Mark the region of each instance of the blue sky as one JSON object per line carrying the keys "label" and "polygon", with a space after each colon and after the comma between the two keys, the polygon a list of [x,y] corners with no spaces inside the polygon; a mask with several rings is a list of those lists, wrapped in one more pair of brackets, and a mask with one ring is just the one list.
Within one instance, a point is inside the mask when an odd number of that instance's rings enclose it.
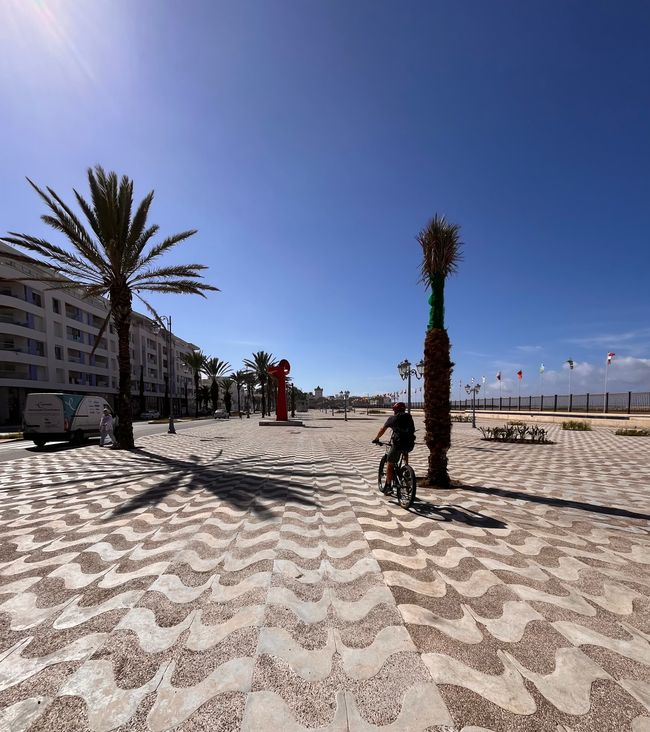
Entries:
{"label": "blue sky", "polygon": [[545,363],[545,393],[567,392],[566,358],[575,359],[574,390],[600,391],[607,351],[617,353],[608,377],[611,390],[650,390],[650,307],[647,258],[650,221],[650,6],[646,1],[478,2],[212,2],[161,0],[6,0],[0,5],[1,99],[0,229],[42,233],[40,204],[23,179],[27,175],[70,199],[72,186],[85,190],[85,169],[96,163],[133,177],[139,194],[156,189],[152,218],[166,234],[194,227],[200,232],[171,256],[172,261],[197,261],[210,265],[208,280],[223,290],[207,298],[152,296],[159,311],[172,314],[178,334],[235,365],[259,348],[290,360],[296,384],[308,390],[319,384],[328,392],[380,393],[402,388],[395,365],[406,356],[415,362],[422,356],[428,294],[417,282],[421,251],[414,237],[436,211],[462,226],[465,260],[447,286],[447,324],[453,346],[454,384],[485,375],[494,391],[496,371],[504,373],[504,393],[516,393],[516,370],[524,369],[522,393],[539,393],[539,364]]}

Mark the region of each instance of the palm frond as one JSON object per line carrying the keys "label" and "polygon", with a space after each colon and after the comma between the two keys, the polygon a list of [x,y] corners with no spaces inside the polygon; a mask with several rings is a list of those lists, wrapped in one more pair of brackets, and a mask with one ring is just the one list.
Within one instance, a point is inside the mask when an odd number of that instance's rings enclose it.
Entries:
{"label": "palm frond", "polygon": [[[162,242],[152,247],[147,254],[143,256],[138,260],[137,265],[138,269],[148,265],[166,251],[177,245],[179,243],[186,240],[198,232],[194,229],[178,233],[167,238]],[[143,240],[138,240],[139,253],[142,251],[148,240],[155,232],[150,233],[146,232],[146,239],[143,235]]]}
{"label": "palm frond", "polygon": [[[85,277],[90,280],[101,281],[101,277],[93,267],[75,255],[46,240],[11,231],[10,236],[0,237],[1,242],[16,246],[35,252],[48,261],[43,262],[39,261],[36,264],[58,270],[65,274],[71,273],[78,277]],[[18,260],[18,255],[9,251],[3,255]]]}
{"label": "palm frond", "polygon": [[219,290],[215,287],[207,284],[198,283],[193,280],[181,280],[174,282],[148,283],[141,283],[131,288],[133,292],[147,291],[154,292],[180,294],[194,294],[206,297],[205,292]]}
{"label": "palm frond", "polygon": [[200,272],[207,269],[207,265],[191,264],[185,265],[174,265],[145,270],[128,280],[133,284],[146,280],[155,280],[175,277],[188,278],[202,278]]}
{"label": "palm frond", "polygon": [[[150,191],[140,203],[133,218],[130,232],[127,241],[128,247],[138,248],[138,243],[144,234],[149,210],[154,198],[154,191]],[[138,252],[138,257],[142,250],[141,246]]]}
{"label": "palm frond", "polygon": [[435,214],[424,229],[420,231],[416,238],[422,247],[423,255],[420,271],[420,281],[428,286],[435,275],[447,276],[456,272],[459,264],[462,259],[462,243],[460,239],[460,225],[448,223],[444,216]]}

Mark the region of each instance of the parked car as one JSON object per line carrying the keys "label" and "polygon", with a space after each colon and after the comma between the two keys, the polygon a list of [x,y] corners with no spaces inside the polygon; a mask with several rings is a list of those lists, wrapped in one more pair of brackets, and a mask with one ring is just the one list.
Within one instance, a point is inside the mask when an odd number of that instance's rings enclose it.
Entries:
{"label": "parked car", "polygon": [[140,414],[140,419],[147,420],[152,420],[161,418],[160,412],[153,410],[148,410]]}
{"label": "parked car", "polygon": [[49,441],[61,441],[66,440],[79,444],[89,437],[99,435],[99,423],[105,406],[111,409],[106,401],[101,397],[62,393],[31,393],[27,395],[23,417],[23,439],[32,440],[37,447],[41,447]]}
{"label": "parked car", "polygon": [[228,413],[225,409],[217,409],[214,413],[214,418],[217,419],[229,419],[230,415]]}

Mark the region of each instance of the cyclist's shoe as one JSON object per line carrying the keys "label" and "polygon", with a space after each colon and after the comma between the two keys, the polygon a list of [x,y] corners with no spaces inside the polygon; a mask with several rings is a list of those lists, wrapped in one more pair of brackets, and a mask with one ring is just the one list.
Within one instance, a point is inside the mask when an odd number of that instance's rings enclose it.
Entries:
{"label": "cyclist's shoe", "polygon": [[390,495],[393,493],[393,489],[391,484],[389,483],[385,483],[383,488],[382,489],[382,493],[385,495]]}

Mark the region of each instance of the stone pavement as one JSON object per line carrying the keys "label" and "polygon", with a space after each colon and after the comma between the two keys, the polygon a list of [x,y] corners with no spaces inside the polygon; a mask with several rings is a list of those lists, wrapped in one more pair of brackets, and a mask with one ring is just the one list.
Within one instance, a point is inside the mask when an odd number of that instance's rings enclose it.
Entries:
{"label": "stone pavement", "polygon": [[[611,429],[583,433],[549,430],[558,444],[522,446],[483,442],[468,424],[454,425],[451,472],[464,485],[445,492],[422,489],[411,513],[376,492],[376,469],[382,450],[369,444],[382,418],[356,415],[349,421],[312,417],[303,428],[263,429],[253,420],[206,423],[175,435],[143,436],[133,454],[90,447],[7,462],[0,469],[0,730],[304,730],[461,730],[650,731],[650,439],[615,437]],[[419,444],[411,461],[422,475],[427,455]]]}

